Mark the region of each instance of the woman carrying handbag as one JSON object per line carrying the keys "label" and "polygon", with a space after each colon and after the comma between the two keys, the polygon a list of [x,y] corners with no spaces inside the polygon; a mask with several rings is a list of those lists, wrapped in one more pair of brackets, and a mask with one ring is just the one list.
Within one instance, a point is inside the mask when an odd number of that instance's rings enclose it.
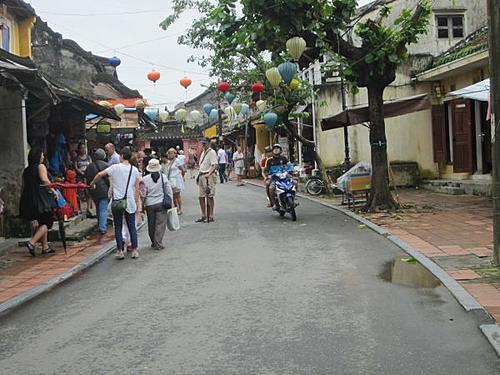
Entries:
{"label": "woman carrying handbag", "polygon": [[164,249],[163,243],[163,239],[167,226],[167,217],[168,210],[172,208],[173,194],[172,189],[167,176],[161,172],[161,165],[157,159],[151,159],[148,163],[146,169],[149,174],[144,177],[141,192],[144,202],[143,206],[146,212],[148,221],[148,232],[151,242],[151,247],[155,250],[160,250]]}

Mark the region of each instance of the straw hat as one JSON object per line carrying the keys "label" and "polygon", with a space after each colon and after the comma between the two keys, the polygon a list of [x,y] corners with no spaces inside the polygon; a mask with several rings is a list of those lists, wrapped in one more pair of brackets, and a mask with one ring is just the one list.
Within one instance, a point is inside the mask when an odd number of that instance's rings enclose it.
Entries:
{"label": "straw hat", "polygon": [[161,167],[160,163],[158,159],[151,159],[148,163],[147,167],[146,168],[147,171],[152,173],[161,171]]}

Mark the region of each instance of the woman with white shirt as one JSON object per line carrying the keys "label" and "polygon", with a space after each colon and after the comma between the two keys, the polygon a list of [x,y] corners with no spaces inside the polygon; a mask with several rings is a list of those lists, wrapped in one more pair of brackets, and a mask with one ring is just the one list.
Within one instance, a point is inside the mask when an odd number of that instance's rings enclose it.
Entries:
{"label": "woman with white shirt", "polygon": [[180,216],[182,213],[182,201],[181,194],[184,190],[184,181],[183,176],[185,172],[184,167],[181,163],[177,157],[177,152],[174,148],[170,148],[167,152],[165,162],[162,168],[162,171],[167,177],[173,192],[173,202]]}
{"label": "woman with white shirt", "polygon": [[144,200],[144,205],[148,220],[148,233],[151,240],[151,247],[156,250],[165,249],[162,242],[166,230],[167,222],[167,209],[163,205],[164,194],[167,194],[173,203],[173,195],[171,186],[166,175],[161,172],[162,167],[157,159],[151,159],[148,163],[146,170],[150,173],[143,178],[143,186],[141,190],[141,195]]}

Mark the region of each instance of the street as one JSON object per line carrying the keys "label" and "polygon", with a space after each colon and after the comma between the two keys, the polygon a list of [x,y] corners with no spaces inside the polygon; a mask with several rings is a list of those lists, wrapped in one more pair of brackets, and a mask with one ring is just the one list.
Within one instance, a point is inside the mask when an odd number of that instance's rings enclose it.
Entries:
{"label": "street", "polygon": [[194,224],[199,214],[194,183],[188,180],[182,229],[178,233],[166,233],[166,251],[151,251],[145,229],[140,235],[141,258],[119,262],[111,256],[76,278],[0,319],[0,367],[4,374],[368,374],[497,374],[499,370],[496,355],[481,334],[473,317],[464,311],[444,287],[421,289],[395,285],[380,278],[386,263],[406,257],[404,253],[386,240],[335,211],[305,200],[300,201],[297,223],[282,218],[265,208],[264,190],[250,186],[239,188],[232,183],[217,186],[215,224]]}

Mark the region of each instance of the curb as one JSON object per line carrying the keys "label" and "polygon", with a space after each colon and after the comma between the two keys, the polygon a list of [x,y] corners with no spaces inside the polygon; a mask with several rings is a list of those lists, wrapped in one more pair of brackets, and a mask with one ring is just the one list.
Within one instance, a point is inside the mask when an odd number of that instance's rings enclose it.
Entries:
{"label": "curb", "polygon": [[[104,245],[103,248],[96,253],[88,257],[84,260],[61,274],[44,283],[14,297],[0,304],[0,316],[39,296],[40,295],[49,291],[59,285],[84,271],[111,253],[116,249],[116,245],[113,240]],[[146,221],[137,226],[137,231],[141,230],[146,225]]]}
{"label": "curb", "polygon": [[[500,325],[496,324],[485,308],[462,286],[433,261],[429,258],[402,240],[385,229],[362,217],[345,208],[339,207],[305,195],[301,193],[296,193],[300,198],[305,199],[337,211],[364,225],[378,234],[386,238],[406,253],[413,257],[438,279],[445,286],[464,309],[468,312],[473,312],[479,320],[483,323],[487,322],[489,324],[481,324],[478,326],[500,358]],[[249,185],[264,188],[259,184],[246,180]]]}

